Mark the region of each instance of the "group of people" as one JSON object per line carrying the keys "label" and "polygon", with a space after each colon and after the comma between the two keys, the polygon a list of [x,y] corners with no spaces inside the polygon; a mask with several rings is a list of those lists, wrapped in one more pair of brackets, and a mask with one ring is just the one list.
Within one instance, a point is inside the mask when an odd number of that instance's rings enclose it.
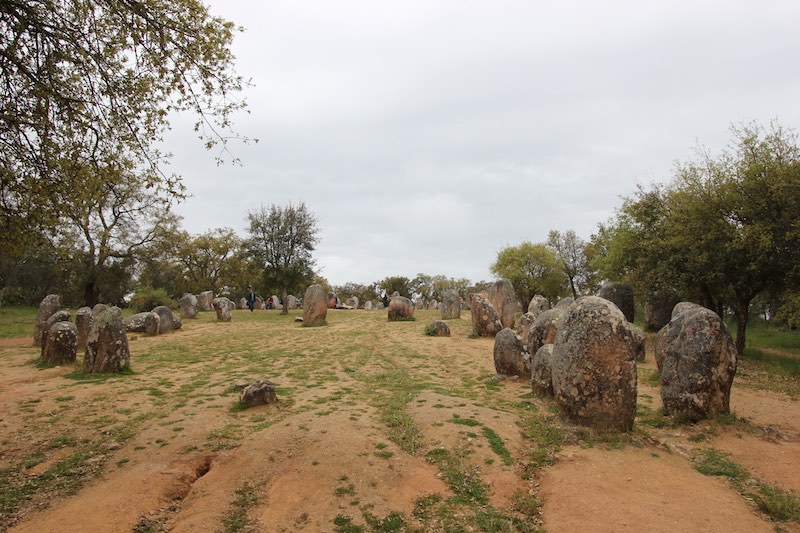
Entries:
{"label": "group of people", "polygon": [[[247,305],[248,309],[252,312],[254,309],[257,296],[251,284],[248,288],[248,293],[246,297]],[[271,296],[267,299],[266,306],[267,309],[274,309],[276,304],[274,296]]]}

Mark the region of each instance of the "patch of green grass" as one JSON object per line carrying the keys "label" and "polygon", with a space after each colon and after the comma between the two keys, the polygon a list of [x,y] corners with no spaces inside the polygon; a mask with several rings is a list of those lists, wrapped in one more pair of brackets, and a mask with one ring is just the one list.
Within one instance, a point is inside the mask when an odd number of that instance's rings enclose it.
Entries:
{"label": "patch of green grass", "polygon": [[783,351],[795,354],[800,355],[800,330],[788,330],[770,327],[763,325],[749,325],[747,332],[747,348],[765,348]]}
{"label": "patch of green grass", "polygon": [[374,533],[396,533],[404,530],[406,524],[405,517],[400,512],[392,512],[382,519],[374,516],[366,511],[362,511],[366,522],[371,528]]}
{"label": "patch of green grass", "polygon": [[0,308],[0,338],[13,338],[30,337],[32,342],[34,326],[38,312],[38,308],[34,307],[10,306],[12,307],[4,306]]}
{"label": "patch of green grass", "polygon": [[236,490],[234,499],[222,520],[225,533],[238,533],[252,530],[253,525],[251,521],[248,517],[248,511],[258,504],[258,487],[245,483],[243,486]]}
{"label": "patch of green grass", "polygon": [[522,437],[531,442],[529,463],[525,466],[530,476],[539,468],[555,463],[555,455],[560,450],[564,437],[564,431],[553,424],[553,418],[544,416],[534,410],[524,415],[521,425]]}
{"label": "patch of green grass", "polygon": [[414,517],[422,521],[429,519],[432,515],[432,509],[442,501],[442,496],[438,494],[430,494],[421,497],[415,500],[413,512],[412,513]]}
{"label": "patch of green grass", "polygon": [[465,426],[472,427],[480,426],[481,424],[480,422],[474,419],[470,418],[462,418],[457,414],[453,414],[453,418],[451,420],[452,423]]}
{"label": "patch of green grass", "polygon": [[794,377],[800,376],[800,357],[790,357],[782,355],[770,353],[756,348],[746,347],[742,357],[744,361],[755,363],[764,370],[770,373],[783,374]]}
{"label": "patch of green grass", "polygon": [[233,424],[227,424],[221,428],[211,431],[207,438],[207,444],[211,449],[213,451],[219,451],[232,448],[236,445],[241,437],[240,430],[240,426]]}
{"label": "patch of green grass", "polygon": [[504,464],[509,465],[513,464],[513,460],[509,451],[506,447],[502,439],[495,431],[488,427],[484,426],[483,431],[489,442],[490,447],[502,460]]}
{"label": "patch of green grass", "polygon": [[344,515],[339,514],[335,517],[333,522],[335,526],[334,532],[339,533],[361,533],[364,531],[364,527],[353,523],[351,517]]}
{"label": "patch of green grass", "polygon": [[760,510],[771,517],[776,520],[783,521],[791,520],[796,522],[800,522],[800,500],[795,493],[764,483],[758,483],[757,490],[750,494]]}
{"label": "patch of green grass", "polygon": [[710,476],[724,476],[739,481],[746,479],[749,475],[745,469],[731,460],[729,455],[713,449],[706,449],[700,451],[695,467],[702,474]]}
{"label": "patch of green grass", "polygon": [[480,479],[475,468],[471,467],[467,459],[468,452],[461,450],[453,452],[443,448],[436,448],[427,453],[426,458],[438,467],[444,479],[455,494],[454,501],[458,503],[484,505],[488,504],[488,492],[486,487]]}

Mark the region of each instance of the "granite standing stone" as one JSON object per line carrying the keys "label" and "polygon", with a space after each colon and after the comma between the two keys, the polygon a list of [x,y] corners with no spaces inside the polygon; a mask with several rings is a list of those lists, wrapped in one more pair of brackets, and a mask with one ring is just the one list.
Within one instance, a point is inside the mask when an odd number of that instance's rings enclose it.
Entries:
{"label": "granite standing stone", "polygon": [[34,346],[41,346],[44,331],[47,319],[53,314],[60,309],[60,295],[54,294],[47,295],[40,303],[34,327],[33,340]]}

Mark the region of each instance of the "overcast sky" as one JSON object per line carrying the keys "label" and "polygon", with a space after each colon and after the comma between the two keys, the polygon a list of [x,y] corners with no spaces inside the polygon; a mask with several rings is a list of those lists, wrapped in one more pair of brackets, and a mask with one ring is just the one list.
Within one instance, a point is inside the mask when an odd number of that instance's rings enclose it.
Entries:
{"label": "overcast sky", "polygon": [[698,142],[717,152],[729,143],[731,123],[778,119],[783,126],[800,129],[800,1],[620,1],[330,1],[213,0],[211,12],[246,28],[233,43],[239,72],[256,84],[246,92],[251,114],[236,116],[236,130],[261,142],[231,147],[243,166],[217,166],[185,122],[177,119],[166,143],[174,155],[172,170],[182,175],[192,197],[177,208],[192,234],[227,226],[246,236],[245,214],[260,205],[304,202],[319,219],[320,241],[315,253],[318,269],[332,284],[369,283],[395,274],[412,278],[418,273],[490,280],[489,267],[500,249],[523,241],[544,242],[549,230],[574,230],[586,240],[640,184],[670,180],[675,161],[689,159]]}

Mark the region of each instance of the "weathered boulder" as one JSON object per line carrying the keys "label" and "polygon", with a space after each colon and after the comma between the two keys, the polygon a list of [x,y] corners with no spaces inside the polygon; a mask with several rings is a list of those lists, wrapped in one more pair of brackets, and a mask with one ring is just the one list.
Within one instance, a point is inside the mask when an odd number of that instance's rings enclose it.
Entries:
{"label": "weathered boulder", "polygon": [[446,322],[440,320],[436,320],[431,323],[426,329],[426,333],[432,336],[447,337],[451,335],[450,329]]}
{"label": "weathered boulder", "polygon": [[377,310],[383,310],[385,307],[383,303],[384,302],[378,302],[375,306],[374,308]]}
{"label": "weathered boulder", "polygon": [[324,325],[326,322],[326,318],[328,307],[327,303],[328,301],[326,292],[321,285],[313,284],[306,289],[303,301],[303,326],[310,327]]}
{"label": "weathered boulder", "polygon": [[566,297],[559,300],[554,307],[554,308],[563,309],[568,307],[576,300],[572,297]]}
{"label": "weathered boulder", "polygon": [[490,301],[479,294],[472,294],[471,316],[473,328],[473,334],[482,337],[492,337],[497,335],[503,328],[499,315]]}
{"label": "weathered boulder", "polygon": [[64,321],[53,323],[48,332],[46,346],[40,358],[45,362],[56,365],[61,365],[69,363],[74,363],[76,359],[78,338],[78,331],[76,326],[72,322]]}
{"label": "weathered boulder", "polygon": [[56,323],[63,322],[71,322],[71,318],[69,312],[65,310],[59,310],[50,315],[50,316],[45,322],[42,329],[40,342],[41,350],[41,357],[44,357],[44,355],[49,337],[50,328]]}
{"label": "weathered boulder", "polygon": [[254,305],[254,309],[258,309],[262,310],[265,309],[265,305],[266,305],[264,301],[260,296],[256,296],[255,298]]}
{"label": "weathered boulder", "polygon": [[212,300],[212,307],[214,308],[217,318],[217,320],[225,322],[230,322],[232,317],[233,302],[226,297],[217,297]]}
{"label": "weathered boulder", "polygon": [[531,358],[531,384],[533,394],[539,397],[554,397],[552,377],[553,344],[544,344]]}
{"label": "weathered boulder", "polygon": [[34,346],[41,346],[43,335],[45,328],[47,319],[54,313],[60,309],[60,295],[54,294],[49,294],[40,303],[34,327],[33,340]]}
{"label": "weathered boulder", "polygon": [[413,315],[414,308],[410,299],[402,296],[393,296],[390,300],[387,312],[389,322],[390,321],[409,320]]}
{"label": "weathered boulder", "polygon": [[462,301],[461,297],[455,289],[447,289],[442,296],[441,316],[442,320],[459,319],[461,311]]}
{"label": "weathered boulder", "polygon": [[197,300],[197,305],[200,310],[208,311],[212,309],[212,303],[214,296],[213,291],[204,291],[200,293],[196,296]]}
{"label": "weathered boulder", "polygon": [[629,323],[629,327],[633,336],[635,351],[635,360],[638,362],[644,362],[646,354],[646,337],[644,331],[636,325]]}
{"label": "weathered boulder", "polygon": [[517,334],[512,328],[504,328],[496,335],[493,352],[494,363],[497,374],[512,376],[516,376],[527,379],[530,379],[530,357],[524,345],[522,337]]}
{"label": "weathered boulder", "polygon": [[600,431],[628,431],[632,429],[636,412],[637,376],[635,357],[635,342],[626,318],[616,306],[606,299],[592,296],[580,298],[567,308],[553,346],[552,375],[554,395],[563,414],[573,421]]}
{"label": "weathered boulder", "polygon": [[186,293],[179,300],[181,319],[195,319],[197,315],[198,299],[194,294]]}
{"label": "weathered boulder", "polygon": [[669,329],[664,338],[664,354],[661,372],[661,393],[664,412],[685,420],[696,421],[712,416],[730,413],[730,391],[737,366],[737,354],[734,342],[725,324],[715,312],[702,307],[687,310],[675,317],[662,329]]}
{"label": "weathered boulder", "polygon": [[373,302],[368,300],[369,301],[364,302],[364,309],[367,310],[373,310],[374,305]]}
{"label": "weathered boulder", "polygon": [[[668,344],[672,343],[680,332],[680,327],[669,328],[669,323],[660,329],[656,336],[654,346],[654,355],[658,370],[662,372],[663,363],[666,353],[666,348]],[[672,320],[686,312],[697,309],[704,309],[700,305],[690,302],[680,302],[673,307],[672,314]]]}
{"label": "weathered boulder", "polygon": [[299,308],[299,299],[292,295],[288,295],[287,298],[287,309],[290,310],[294,310]]}
{"label": "weathered boulder", "polygon": [[259,379],[244,388],[240,394],[240,402],[250,407],[261,405],[277,403],[276,384],[266,379]]}
{"label": "weathered boulder", "polygon": [[85,348],[93,319],[91,307],[82,307],[77,310],[76,315],[75,322],[77,329],[77,348],[81,349]]}
{"label": "weathered boulder", "polygon": [[622,312],[628,322],[634,322],[635,314],[633,290],[631,286],[623,283],[613,282],[605,282],[597,293],[597,296],[613,302]]}
{"label": "weathered boulder", "polygon": [[679,296],[672,291],[664,290],[651,292],[644,304],[644,317],[646,330],[657,332],[671,320],[674,307],[680,302]]}
{"label": "weathered boulder", "polygon": [[521,316],[519,324],[516,330],[517,334],[527,343],[527,339],[529,335],[532,326],[536,319],[536,315],[530,312],[526,312]]}
{"label": "weathered boulder", "polygon": [[489,300],[494,307],[501,321],[503,328],[513,328],[515,315],[517,307],[517,301],[513,286],[510,280],[506,279],[500,279],[493,284],[489,290]]}
{"label": "weathered boulder", "polygon": [[112,306],[99,313],[95,316],[89,335],[84,358],[83,368],[85,372],[94,373],[102,373],[119,372],[129,367],[130,361],[129,347],[121,312],[119,308]]}
{"label": "weathered boulder", "polygon": [[247,309],[247,298],[243,297],[241,298],[240,299],[238,305],[238,309]]}
{"label": "weathered boulder", "polygon": [[160,326],[161,320],[159,314],[154,312],[144,312],[132,315],[123,319],[123,322],[126,332],[133,332],[144,333],[150,336],[154,336],[160,333]]}
{"label": "weathered boulder", "polygon": [[540,295],[534,295],[531,299],[528,305],[527,312],[533,314],[534,318],[543,312],[549,309],[550,307],[549,301],[544,296]]}
{"label": "weathered boulder", "polygon": [[159,315],[160,321],[159,332],[162,334],[170,332],[181,328],[182,326],[181,320],[177,317],[169,307],[165,306],[158,306],[151,311]]}
{"label": "weathered boulder", "polygon": [[538,315],[531,325],[528,332],[527,336],[523,338],[529,353],[535,354],[543,345],[554,343],[558,331],[567,308],[558,306],[547,310]]}
{"label": "weathered boulder", "polygon": [[358,309],[359,305],[359,300],[356,296],[351,296],[346,300],[346,304],[348,307],[352,307],[354,309]]}

